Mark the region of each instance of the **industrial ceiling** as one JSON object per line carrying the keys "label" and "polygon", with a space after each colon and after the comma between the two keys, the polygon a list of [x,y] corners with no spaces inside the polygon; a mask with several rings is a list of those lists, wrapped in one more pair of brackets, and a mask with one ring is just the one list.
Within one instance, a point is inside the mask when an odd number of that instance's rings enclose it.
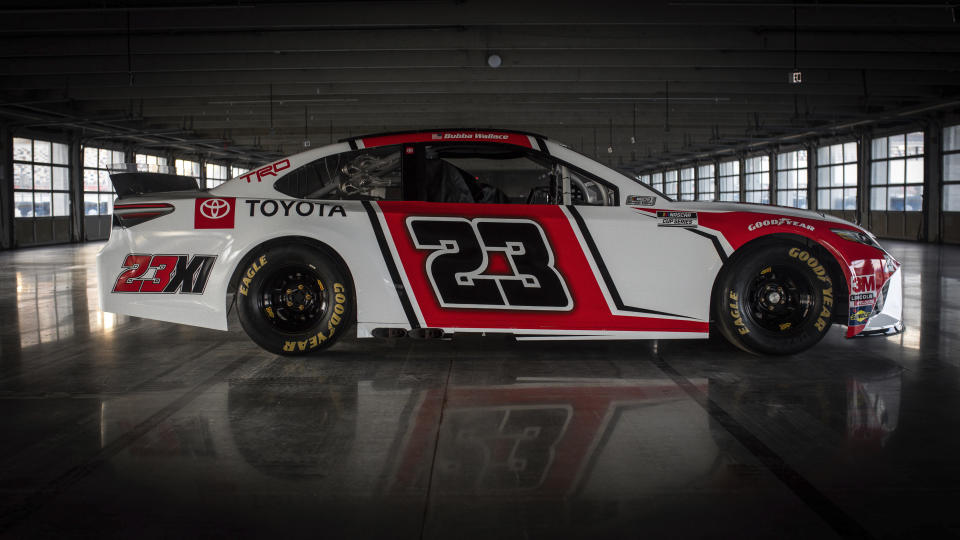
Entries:
{"label": "industrial ceiling", "polygon": [[[666,159],[782,137],[956,106],[960,84],[960,42],[956,8],[944,3],[639,2],[514,2],[496,1],[352,2],[139,2],[70,2],[20,1],[0,9],[0,113],[18,129],[82,128],[84,140],[124,140],[144,148],[171,147],[221,158],[258,162],[351,135],[427,127],[501,127],[539,132],[620,168],[639,170]],[[790,83],[793,71],[800,71],[800,84]]]}

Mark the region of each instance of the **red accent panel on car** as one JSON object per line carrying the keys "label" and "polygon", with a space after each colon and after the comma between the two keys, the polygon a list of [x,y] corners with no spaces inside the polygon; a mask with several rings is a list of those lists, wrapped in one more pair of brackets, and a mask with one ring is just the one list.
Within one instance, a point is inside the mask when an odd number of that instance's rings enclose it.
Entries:
{"label": "red accent panel on car", "polygon": [[531,148],[529,137],[521,134],[492,131],[481,131],[472,130],[468,131],[444,131],[401,134],[370,137],[362,139],[364,146],[368,148],[389,145],[426,142],[488,142],[508,144]]}
{"label": "red accent panel on car", "polygon": [[[537,329],[603,331],[708,332],[708,322],[614,315],[606,303],[600,286],[574,233],[572,224],[560,207],[547,205],[538,206],[453,203],[443,204],[416,202],[378,202],[399,256],[402,270],[405,274],[428,327],[494,329]],[[445,238],[437,242],[438,248],[417,248],[407,221],[409,217],[424,218],[450,218],[452,226],[458,219],[467,223],[499,224],[498,220],[507,223],[536,224],[543,231],[546,247],[552,254],[552,262],[547,267],[559,274],[563,285],[548,290],[569,293],[570,303],[564,298],[543,299],[543,308],[513,307],[509,298],[496,307],[497,296],[491,307],[450,307],[450,301],[442,305],[436,272],[443,271],[435,262],[440,255],[456,253],[461,244],[454,246]],[[501,256],[492,242],[482,249],[497,253],[496,257],[483,257],[487,267],[479,267],[467,277],[458,274],[457,282],[450,278],[448,286],[453,289],[483,280],[503,279],[499,263],[491,272],[488,262]],[[542,274],[538,286],[519,288],[528,304],[537,302],[536,297],[531,301],[528,295],[547,290],[545,279],[553,274]],[[500,236],[506,242],[497,245],[515,244],[511,255],[518,257],[545,246],[528,246]],[[500,281],[500,289],[505,289],[504,281]]]}

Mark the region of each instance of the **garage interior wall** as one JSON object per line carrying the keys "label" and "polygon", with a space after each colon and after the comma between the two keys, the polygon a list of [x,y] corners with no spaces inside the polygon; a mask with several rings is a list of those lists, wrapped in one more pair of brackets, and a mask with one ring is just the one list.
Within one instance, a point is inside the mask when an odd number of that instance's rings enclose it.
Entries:
{"label": "garage interior wall", "polygon": [[[636,174],[624,172],[649,186],[655,174],[677,173],[678,185],[685,187],[673,197],[691,200],[718,200],[721,192],[721,176],[712,172],[721,170],[721,163],[739,161],[739,194],[729,200],[746,201],[748,167],[744,160],[765,155],[768,181],[764,201],[786,203],[779,192],[787,189],[795,194],[788,205],[819,211],[862,224],[881,238],[950,243],[960,243],[960,193],[955,186],[960,179],[960,149],[957,142],[960,119],[950,115],[913,121],[899,126],[857,130],[854,134],[840,137],[825,131],[824,137],[809,137],[806,142],[772,145],[764,149],[733,148],[713,156],[677,162]],[[118,141],[99,140],[85,145],[75,132],[14,131],[0,123],[0,142],[3,146],[1,179],[3,248],[10,248],[107,239],[110,229],[112,204],[110,187],[100,178],[100,204],[92,204],[84,175],[91,172],[84,148],[112,151],[126,163],[134,163],[137,149]],[[16,194],[14,166],[62,169],[68,176],[70,188],[59,194],[69,198],[68,212],[23,212]],[[200,166],[193,174],[201,187],[210,187],[251,167],[250,162],[210,160],[201,155],[149,150],[164,157],[171,166],[176,162]],[[14,155],[14,139],[66,146],[68,158],[66,163],[26,162]],[[805,153],[807,166],[784,173],[807,177],[805,188],[785,183],[778,176],[784,156],[797,152]],[[892,140],[906,140],[906,134],[922,135],[922,146],[914,146],[904,155],[894,156],[884,150],[896,147]],[[838,162],[820,163],[833,150],[842,156]],[[842,203],[838,208],[825,193],[840,192]],[[920,193],[919,197],[890,195],[886,193]],[[855,158],[850,157],[852,142],[858,151]],[[709,173],[710,188],[705,185],[703,175]],[[689,191],[683,184],[688,173]],[[107,170],[96,171],[104,178]],[[838,181],[837,172],[844,173]]]}

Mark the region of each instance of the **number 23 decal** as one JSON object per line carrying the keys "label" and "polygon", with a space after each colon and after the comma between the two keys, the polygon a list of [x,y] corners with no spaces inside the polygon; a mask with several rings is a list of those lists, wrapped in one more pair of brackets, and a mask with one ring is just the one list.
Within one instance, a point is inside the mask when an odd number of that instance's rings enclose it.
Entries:
{"label": "number 23 decal", "polygon": [[[563,277],[554,265],[554,253],[541,226],[537,222],[527,219],[506,219],[438,217],[423,217],[411,216],[406,219],[406,224],[416,249],[431,250],[425,261],[425,270],[441,308],[456,308],[569,311],[573,309],[573,301]],[[505,258],[509,267],[508,273],[489,274],[491,255],[498,252]]]}

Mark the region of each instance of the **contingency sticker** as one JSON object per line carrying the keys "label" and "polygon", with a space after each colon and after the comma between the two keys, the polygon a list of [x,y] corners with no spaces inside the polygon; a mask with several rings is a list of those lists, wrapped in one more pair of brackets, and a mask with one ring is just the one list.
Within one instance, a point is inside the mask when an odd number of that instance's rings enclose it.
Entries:
{"label": "contingency sticker", "polygon": [[871,275],[854,276],[851,282],[851,293],[849,297],[849,317],[848,326],[855,327],[864,326],[872,313],[876,302],[876,283],[875,276]]}
{"label": "contingency sticker", "polygon": [[698,218],[696,212],[672,211],[657,211],[657,216],[659,221],[658,226],[696,227]]}
{"label": "contingency sticker", "polygon": [[626,199],[626,205],[637,206],[656,206],[656,197],[654,196],[628,195]]}

